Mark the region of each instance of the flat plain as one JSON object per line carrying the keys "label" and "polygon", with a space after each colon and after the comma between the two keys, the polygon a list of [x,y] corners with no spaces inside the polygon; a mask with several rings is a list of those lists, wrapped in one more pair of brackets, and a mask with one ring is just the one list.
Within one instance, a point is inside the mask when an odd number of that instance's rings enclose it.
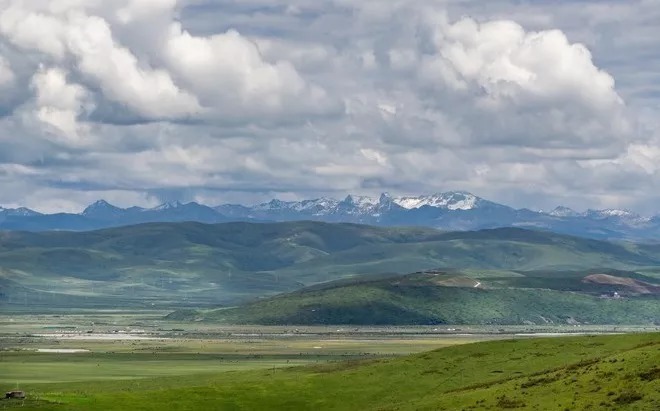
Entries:
{"label": "flat plain", "polygon": [[19,384],[143,378],[147,377],[217,372],[231,370],[269,368],[360,358],[396,356],[448,346],[503,337],[492,334],[441,335],[429,327],[365,327],[361,328],[333,327],[217,326],[212,325],[168,322],[162,320],[163,312],[120,312],[116,311],[94,312],[81,311],[74,314],[17,314],[0,317],[3,328],[0,341],[0,382],[4,384]]}
{"label": "flat plain", "polygon": [[[27,391],[27,401],[2,400],[0,407],[28,410],[76,410],[313,409],[608,409],[655,410],[659,404],[660,335],[654,327],[493,327],[410,326],[402,327],[299,327],[227,326],[199,323],[179,323],[164,321],[161,312],[132,312],[108,311],[52,314],[11,314],[0,317],[2,326],[0,360],[0,385],[6,390],[18,388]],[[624,331],[628,334],[602,334]]]}

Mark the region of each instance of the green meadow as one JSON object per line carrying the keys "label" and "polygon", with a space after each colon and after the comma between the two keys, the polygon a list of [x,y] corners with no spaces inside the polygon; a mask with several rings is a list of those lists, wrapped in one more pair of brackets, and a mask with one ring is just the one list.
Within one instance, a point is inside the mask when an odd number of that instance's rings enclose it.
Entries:
{"label": "green meadow", "polygon": [[[31,374],[37,376],[20,385],[29,395],[26,401],[2,401],[0,407],[28,410],[241,410],[280,409],[303,410],[455,410],[459,409],[598,410],[606,409],[653,410],[660,408],[660,333],[497,340],[456,345],[420,353],[394,357],[337,359],[329,358],[313,364],[278,367],[268,363],[273,358],[266,358],[242,368],[220,368],[218,354],[185,355],[166,353],[139,354],[121,353],[55,355],[20,352],[2,353],[0,378],[3,388],[10,389],[15,382],[7,376],[7,370],[39,364]],[[96,378],[80,381],[77,377],[83,368],[91,371],[96,366]],[[133,366],[133,376],[127,375],[126,362],[129,358]],[[304,356],[301,361],[315,361]]]}

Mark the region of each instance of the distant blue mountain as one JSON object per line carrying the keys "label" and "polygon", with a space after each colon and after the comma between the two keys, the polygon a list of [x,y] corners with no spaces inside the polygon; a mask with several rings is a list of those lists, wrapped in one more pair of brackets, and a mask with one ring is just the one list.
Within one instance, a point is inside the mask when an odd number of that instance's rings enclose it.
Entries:
{"label": "distant blue mountain", "polygon": [[139,207],[119,208],[103,200],[99,200],[86,208],[83,212],[78,214],[64,213],[50,214],[30,213],[18,214],[12,209],[0,209],[0,229],[11,230],[39,231],[58,230],[82,231],[152,222],[175,222],[192,221],[208,223],[216,223],[225,222],[230,220],[212,208],[192,202],[186,204],[178,203],[166,203],[154,208],[147,209]]}
{"label": "distant blue mountain", "polygon": [[193,202],[184,204],[179,202],[165,203],[153,208],[119,208],[101,199],[90,205],[81,213],[42,214],[25,208],[10,209],[0,208],[0,229],[33,231],[62,230],[81,231],[151,222],[169,222],[192,221],[207,223],[217,223],[231,221],[286,221],[309,220],[332,222],[346,222],[386,226],[423,226],[455,231],[505,227],[533,228],[586,237],[604,239],[622,239],[660,241],[660,216],[644,217],[625,210],[591,210],[581,213],[561,206],[549,212],[541,212],[524,209],[516,209],[481,198],[467,192],[448,192],[414,197],[393,197],[384,193],[378,198],[350,195],[342,200],[323,198],[299,201],[283,201],[275,199],[268,202],[251,206],[232,204],[210,207]]}

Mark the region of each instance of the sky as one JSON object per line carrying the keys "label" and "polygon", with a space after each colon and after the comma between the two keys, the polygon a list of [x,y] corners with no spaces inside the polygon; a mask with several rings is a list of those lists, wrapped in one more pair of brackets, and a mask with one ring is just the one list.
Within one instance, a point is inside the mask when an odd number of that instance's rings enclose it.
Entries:
{"label": "sky", "polygon": [[288,200],[355,194],[411,195],[460,190],[516,207],[549,210],[560,204],[580,210],[591,208],[627,208],[648,215],[660,213],[660,31],[660,0],[598,1],[538,0],[446,1],[418,0],[0,0],[0,206],[26,206],[43,212],[76,211],[101,198],[120,206],[153,206],[166,201],[196,201],[210,205],[226,203],[253,204],[273,198]]}

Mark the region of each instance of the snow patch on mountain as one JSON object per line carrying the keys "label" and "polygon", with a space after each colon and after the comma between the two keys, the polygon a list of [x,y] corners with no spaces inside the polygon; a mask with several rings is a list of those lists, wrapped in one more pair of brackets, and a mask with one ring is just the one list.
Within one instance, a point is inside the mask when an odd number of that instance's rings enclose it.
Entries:
{"label": "snow patch on mountain", "polygon": [[[383,193],[377,198],[367,196],[349,195],[340,201],[332,198],[324,197],[314,199],[298,201],[285,201],[274,199],[268,202],[255,205],[248,208],[253,212],[293,212],[313,216],[325,216],[338,214],[359,215],[378,217],[384,212],[400,207],[406,209],[411,210],[426,206],[451,210],[470,210],[478,207],[483,200],[478,197],[466,192],[450,192],[416,197],[393,197],[387,193]],[[225,206],[215,207],[217,211],[222,211]]]}
{"label": "snow patch on mountain", "polygon": [[611,219],[632,227],[642,227],[652,222],[653,218],[637,214],[628,210],[610,209],[606,209],[604,210],[590,210],[584,214],[588,217],[595,219]]}
{"label": "snow patch on mountain", "polygon": [[150,209],[148,210],[153,211],[160,211],[174,209],[178,208],[184,205],[184,204],[178,201],[173,201],[175,202],[167,202]]}
{"label": "snow patch on mountain", "polygon": [[547,214],[557,217],[576,217],[582,215],[570,208],[562,206],[559,206]]}
{"label": "snow patch on mountain", "polygon": [[0,213],[6,216],[19,217],[28,217],[42,215],[42,214],[33,210],[23,207],[13,209],[9,208],[4,208],[0,206]]}
{"label": "snow patch on mountain", "polygon": [[82,213],[82,215],[87,216],[94,215],[100,213],[109,213],[118,212],[123,210],[111,204],[104,200],[99,200],[94,203],[88,206]]}
{"label": "snow patch on mountain", "polygon": [[612,209],[605,209],[603,210],[590,210],[589,213],[591,214],[600,216],[605,217],[629,217],[634,215],[635,214],[628,210]]}
{"label": "snow patch on mountain", "polygon": [[476,208],[480,199],[472,194],[463,192],[450,192],[446,193],[440,193],[426,196],[410,197],[398,197],[393,199],[394,203],[406,209],[415,209],[427,206],[452,210],[470,210]]}
{"label": "snow patch on mountain", "polygon": [[307,200],[296,202],[291,205],[291,209],[298,212],[309,213],[313,215],[323,215],[327,214],[336,208],[339,203],[339,201],[329,198],[322,197],[317,199]]}
{"label": "snow patch on mountain", "polygon": [[266,211],[283,210],[290,209],[294,206],[295,202],[290,202],[274,199],[266,203],[258,204],[252,207],[253,210],[258,211]]}
{"label": "snow patch on mountain", "polygon": [[365,196],[361,196],[349,195],[345,198],[344,203],[353,205],[359,208],[369,208],[374,206],[378,204],[378,201],[371,197]]}

